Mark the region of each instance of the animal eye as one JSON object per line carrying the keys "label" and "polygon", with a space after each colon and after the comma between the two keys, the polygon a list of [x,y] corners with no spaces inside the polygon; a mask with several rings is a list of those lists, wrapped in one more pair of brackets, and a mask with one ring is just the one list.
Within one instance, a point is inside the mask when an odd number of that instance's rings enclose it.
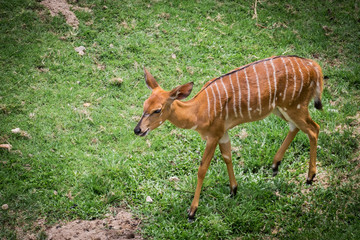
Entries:
{"label": "animal eye", "polygon": [[161,111],[161,109],[158,109],[153,112],[154,113],[160,113]]}

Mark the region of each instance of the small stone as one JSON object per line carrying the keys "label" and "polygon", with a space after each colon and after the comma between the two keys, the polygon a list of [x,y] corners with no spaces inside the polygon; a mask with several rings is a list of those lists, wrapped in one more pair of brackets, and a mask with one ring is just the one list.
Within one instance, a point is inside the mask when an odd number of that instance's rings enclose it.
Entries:
{"label": "small stone", "polygon": [[85,54],[84,50],[87,49],[83,46],[78,46],[80,47],[76,47],[75,50],[77,53],[78,51],[78,54],[82,56],[83,55]]}
{"label": "small stone", "polygon": [[21,129],[19,128],[14,128],[16,129],[12,129],[11,132],[14,133],[21,133]]}
{"label": "small stone", "polygon": [[14,128],[16,129],[12,129],[11,132],[15,134],[21,134],[19,135],[30,139],[31,138],[30,133],[29,135],[26,131],[19,129],[21,128]]}
{"label": "small stone", "polygon": [[121,78],[113,78],[109,80],[110,83],[116,85],[121,85],[123,83],[123,79]]}
{"label": "small stone", "polygon": [[149,203],[153,202],[152,198],[149,196],[146,197],[146,202],[151,202]]}
{"label": "small stone", "polygon": [[169,180],[170,181],[175,181],[175,182],[179,181],[179,178],[175,176],[174,177],[170,177]]}

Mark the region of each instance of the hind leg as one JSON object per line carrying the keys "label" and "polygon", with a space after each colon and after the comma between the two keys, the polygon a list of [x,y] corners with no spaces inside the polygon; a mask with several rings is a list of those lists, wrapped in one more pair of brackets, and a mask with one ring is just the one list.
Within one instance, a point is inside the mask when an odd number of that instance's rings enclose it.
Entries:
{"label": "hind leg", "polygon": [[308,125],[308,134],[307,132],[310,142],[310,158],[308,175],[307,180],[307,184],[312,184],[313,181],[316,175],[316,164],[317,152],[317,148],[318,136],[320,128],[318,124],[316,123],[309,117],[306,121]]}
{"label": "hind leg", "polygon": [[287,149],[294,138],[299,131],[299,129],[295,127],[294,129],[290,129],[286,137],[281,146],[274,157],[272,168],[273,170],[273,176],[276,176],[278,172],[278,168],[280,164]]}
{"label": "hind leg", "polygon": [[286,121],[289,123],[289,128],[290,128],[288,133],[282,144],[274,157],[272,168],[273,170],[273,176],[276,176],[278,172],[278,168],[283,158],[286,151],[290,144],[293,140],[299,131],[299,130],[291,121],[287,120],[281,112],[277,109],[275,109],[273,113],[277,116]]}
{"label": "hind leg", "polygon": [[281,113],[285,116],[285,113],[289,119],[293,122],[295,126],[305,133],[308,137],[310,142],[310,158],[308,175],[307,180],[307,184],[311,184],[316,174],[316,164],[317,150],[317,146],[318,136],[320,128],[319,125],[312,120],[309,114],[307,107],[304,107],[296,111],[289,111],[284,113],[282,109]]}

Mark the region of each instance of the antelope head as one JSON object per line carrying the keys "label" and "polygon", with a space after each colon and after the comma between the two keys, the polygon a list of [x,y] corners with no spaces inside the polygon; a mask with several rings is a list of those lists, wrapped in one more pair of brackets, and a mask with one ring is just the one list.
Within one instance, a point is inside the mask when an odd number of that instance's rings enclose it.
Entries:
{"label": "antelope head", "polygon": [[172,112],[171,104],[176,100],[180,100],[184,99],[189,96],[192,90],[193,84],[192,82],[179,86],[170,91],[166,91],[161,88],[156,81],[152,75],[144,67],[145,81],[147,86],[152,92],[149,98],[144,102],[143,109],[143,114],[140,120],[134,130],[134,134],[141,136],[145,136],[152,130],[158,127],[168,119]]}

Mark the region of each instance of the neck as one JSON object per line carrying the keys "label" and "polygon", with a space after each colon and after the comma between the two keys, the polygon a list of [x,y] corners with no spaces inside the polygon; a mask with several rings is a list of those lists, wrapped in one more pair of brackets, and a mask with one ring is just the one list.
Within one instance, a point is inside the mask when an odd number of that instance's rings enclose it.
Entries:
{"label": "neck", "polygon": [[171,113],[168,119],[171,123],[180,128],[184,128],[189,129],[194,127],[197,125],[196,106],[196,105],[193,100],[188,101],[186,102],[182,102],[178,100],[176,100],[172,103],[171,108]]}

